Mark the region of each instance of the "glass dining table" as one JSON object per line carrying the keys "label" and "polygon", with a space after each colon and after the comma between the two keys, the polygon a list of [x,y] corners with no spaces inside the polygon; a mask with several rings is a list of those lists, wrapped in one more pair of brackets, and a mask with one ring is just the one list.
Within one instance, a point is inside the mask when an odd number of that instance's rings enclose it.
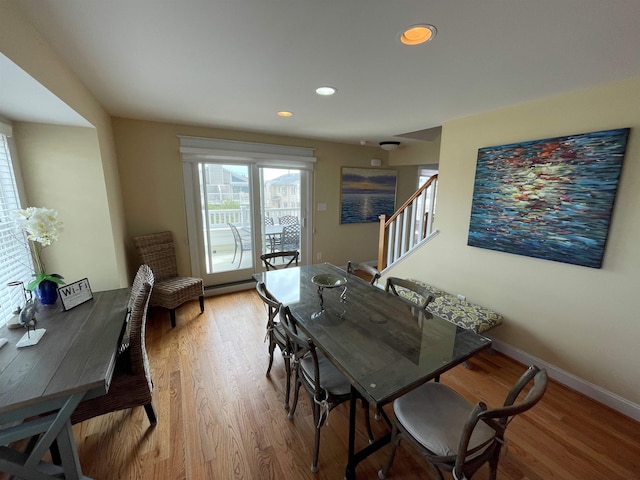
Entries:
{"label": "glass dining table", "polygon": [[351,391],[349,431],[349,450],[345,478],[351,480],[356,478],[356,468],[358,463],[390,441],[390,432],[358,451],[355,451],[356,401],[359,396],[384,414],[382,407],[412,389],[430,380],[436,379],[443,373],[491,345],[491,340],[470,330],[463,329],[375,286],[333,265],[327,263],[276,270],[255,274],[254,279],[265,283],[266,289],[277,301],[289,307],[300,328],[308,335],[323,353],[351,382]]}

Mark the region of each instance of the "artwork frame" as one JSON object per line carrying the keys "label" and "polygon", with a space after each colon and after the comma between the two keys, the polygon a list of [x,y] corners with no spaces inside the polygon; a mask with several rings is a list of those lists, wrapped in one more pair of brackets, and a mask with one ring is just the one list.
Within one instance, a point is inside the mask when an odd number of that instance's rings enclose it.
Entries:
{"label": "artwork frame", "polygon": [[383,214],[392,215],[395,210],[395,203],[397,192],[397,170],[389,169],[354,167],[341,167],[340,203],[340,224],[351,224],[379,222],[379,216]]}
{"label": "artwork frame", "polygon": [[630,128],[615,129],[480,148],[478,154],[467,245],[476,247],[594,268],[601,268]]}

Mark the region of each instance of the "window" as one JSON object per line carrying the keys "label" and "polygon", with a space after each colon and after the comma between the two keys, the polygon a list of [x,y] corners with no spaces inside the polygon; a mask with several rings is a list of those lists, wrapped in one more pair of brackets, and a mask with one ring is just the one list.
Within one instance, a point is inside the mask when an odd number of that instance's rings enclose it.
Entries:
{"label": "window", "polygon": [[21,208],[16,178],[9,147],[10,127],[0,123],[0,325],[4,324],[12,317],[15,307],[24,305],[23,290],[18,286],[11,287],[6,284],[13,281],[22,281],[25,285],[30,281],[33,270],[32,261],[26,238],[23,232],[17,230],[14,218],[15,211]]}

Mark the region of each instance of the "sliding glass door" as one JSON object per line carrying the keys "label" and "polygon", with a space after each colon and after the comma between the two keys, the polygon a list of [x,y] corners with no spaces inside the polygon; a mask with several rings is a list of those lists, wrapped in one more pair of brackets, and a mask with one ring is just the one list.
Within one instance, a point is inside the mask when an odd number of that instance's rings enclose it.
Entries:
{"label": "sliding glass door", "polygon": [[191,246],[192,271],[205,280],[205,285],[216,286],[249,280],[254,272],[262,270],[260,254],[282,251],[298,250],[303,264],[308,263],[310,256],[309,212],[311,172],[303,169],[252,164],[207,161],[185,164],[185,182],[188,204],[189,237]]}

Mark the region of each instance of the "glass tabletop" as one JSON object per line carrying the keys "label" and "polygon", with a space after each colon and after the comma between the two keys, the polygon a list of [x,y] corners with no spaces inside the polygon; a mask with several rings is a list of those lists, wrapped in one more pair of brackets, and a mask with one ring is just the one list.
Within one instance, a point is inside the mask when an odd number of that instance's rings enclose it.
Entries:
{"label": "glass tabletop", "polygon": [[[441,318],[434,316],[383,290],[371,285],[358,277],[330,264],[318,264],[266,272],[253,276],[258,281],[264,281],[268,292],[281,303],[289,306],[300,327],[370,403],[379,406],[389,402],[420,384],[432,379],[490,345],[490,340],[470,330],[463,329]],[[346,285],[339,288],[320,288],[311,281],[312,277],[320,274],[334,274],[347,278]]]}

